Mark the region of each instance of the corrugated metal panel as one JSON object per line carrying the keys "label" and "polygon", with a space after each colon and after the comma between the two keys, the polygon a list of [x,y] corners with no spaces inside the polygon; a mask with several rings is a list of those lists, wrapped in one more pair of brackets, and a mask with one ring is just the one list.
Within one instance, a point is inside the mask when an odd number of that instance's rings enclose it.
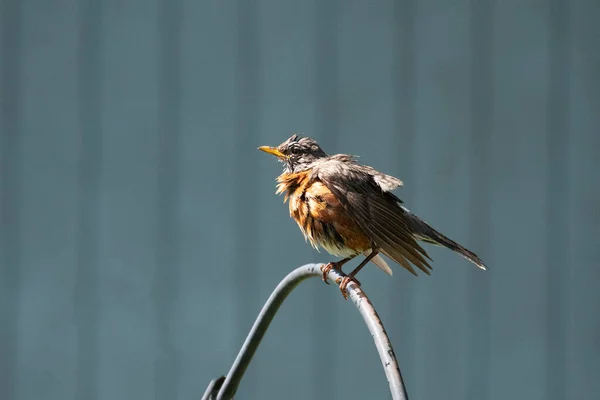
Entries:
{"label": "corrugated metal panel", "polygon": [[[444,249],[432,249],[434,275],[415,279],[398,267],[391,279],[372,267],[361,273],[363,286],[376,305],[395,347],[412,398],[587,398],[600,390],[594,371],[600,367],[599,269],[600,221],[594,209],[599,202],[600,61],[597,50],[599,6],[593,1],[404,1],[352,2],[241,1],[236,2],[69,0],[53,3],[11,0],[3,2],[0,14],[0,263],[0,384],[2,399],[194,398],[202,394],[209,380],[226,372],[262,303],[280,279],[299,264],[331,259],[310,249],[273,190],[280,166],[255,147],[282,142],[294,130],[316,137],[327,151],[359,154],[363,162],[404,179],[406,186],[398,191],[409,207],[433,225],[479,253],[492,269],[485,274]],[[301,286],[282,308],[239,389],[240,398],[387,398],[387,385],[369,335],[353,309],[336,291],[315,280]]]}

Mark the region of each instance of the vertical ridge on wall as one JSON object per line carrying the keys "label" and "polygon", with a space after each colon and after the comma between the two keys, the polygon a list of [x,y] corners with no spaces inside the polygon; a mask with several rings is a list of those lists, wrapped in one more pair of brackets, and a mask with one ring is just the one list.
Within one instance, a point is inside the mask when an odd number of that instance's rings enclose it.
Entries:
{"label": "vertical ridge on wall", "polygon": [[[257,172],[256,157],[249,157],[248,154],[256,149],[258,136],[261,94],[260,67],[259,12],[257,0],[238,0],[236,8],[237,41],[234,73],[236,97],[234,131],[235,149],[231,155],[224,154],[223,162],[233,162],[235,166],[234,184],[236,197],[234,205],[235,253],[234,263],[237,316],[238,325],[233,348],[238,350],[260,309],[260,300],[257,295],[258,247],[258,237],[255,231],[258,224],[257,211],[259,207],[256,191]],[[250,367],[244,379],[245,395],[251,398],[253,391],[252,369]]]}
{"label": "vertical ridge on wall", "polygon": [[77,328],[77,377],[76,398],[93,400],[98,398],[98,342],[99,320],[98,284],[97,223],[99,204],[99,186],[102,156],[101,152],[102,134],[101,86],[102,76],[101,66],[102,2],[94,0],[81,0],[80,5],[79,79],[80,125],[79,183],[76,254],[75,321]]}
{"label": "vertical ridge on wall", "polygon": [[316,29],[315,61],[317,65],[315,69],[316,77],[316,136],[326,149],[331,147],[330,153],[334,153],[333,149],[338,139],[339,100],[337,72],[338,68],[337,33],[339,28],[337,22],[339,9],[335,0],[325,2],[317,2],[315,9]]}
{"label": "vertical ridge on wall", "polygon": [[569,67],[570,45],[569,25],[570,11],[569,2],[562,0],[551,0],[549,6],[549,44],[548,77],[547,146],[547,236],[548,262],[546,278],[546,347],[546,399],[555,400],[568,398],[566,391],[566,338],[568,286],[568,267],[570,240],[569,223],[570,191],[565,189],[570,187],[569,154],[570,150],[568,129],[569,123],[569,113],[570,71]]}
{"label": "vertical ridge on wall", "polygon": [[[416,84],[417,79],[416,58],[416,15],[417,5],[415,0],[394,1],[394,23],[395,29],[394,64],[395,70],[392,76],[394,89],[394,119],[393,146],[397,171],[396,175],[409,186],[398,195],[408,204],[412,204],[417,187],[414,155],[416,151],[415,144],[416,108],[417,95]],[[415,294],[413,281],[403,276],[393,285],[399,285],[396,293],[390,298],[392,313],[390,329],[396,332],[395,350],[409,391],[411,387],[410,383],[413,376],[415,334],[414,327],[415,317],[414,298]]]}
{"label": "vertical ridge on wall", "polygon": [[[334,153],[339,136],[338,127],[339,112],[338,83],[337,72],[338,68],[337,39],[338,26],[337,21],[339,9],[336,1],[317,1],[315,8],[316,31],[315,56],[315,95],[315,129],[314,136],[328,153]],[[331,373],[335,374],[336,368],[335,361],[338,350],[323,338],[336,337],[337,316],[331,312],[324,316],[324,302],[331,301],[331,297],[323,289],[320,285],[314,285],[313,292],[313,322],[313,338],[313,386],[315,390],[313,397],[332,399],[336,397],[336,388],[330,384]],[[320,253],[319,260],[332,256],[327,253]]]}
{"label": "vertical ridge on wall", "polygon": [[[568,148],[561,150],[568,151],[568,187],[553,177],[552,184],[556,186],[556,190],[569,190],[568,204],[559,204],[561,212],[568,214],[568,241],[567,264],[563,266],[566,280],[560,283],[570,289],[563,293],[566,301],[566,337],[565,360],[566,376],[564,380],[566,386],[564,398],[571,399],[595,398],[600,391],[600,381],[596,372],[600,370],[600,348],[599,344],[600,322],[600,292],[598,288],[600,273],[598,262],[600,258],[600,214],[597,209],[600,202],[600,188],[598,176],[600,169],[600,158],[597,153],[600,148],[600,136],[598,130],[600,126],[600,55],[598,51],[598,38],[600,34],[600,2],[593,0],[581,0],[569,3],[567,31],[562,34],[568,36],[568,64],[569,70],[567,118]],[[552,273],[557,270],[546,269],[545,273]]]}
{"label": "vertical ridge on wall", "polygon": [[179,270],[178,243],[178,213],[180,186],[179,171],[178,165],[179,161],[180,114],[181,106],[181,30],[182,22],[180,0],[159,0],[159,27],[158,31],[159,77],[158,88],[159,98],[158,123],[158,178],[157,231],[156,244],[157,270],[154,283],[153,295],[155,300],[156,324],[156,334],[158,353],[155,364],[154,379],[156,399],[171,399],[178,398],[180,375],[174,335],[174,317],[177,306]]}
{"label": "vertical ridge on wall", "polygon": [[3,2],[0,14],[0,156],[0,386],[3,396],[8,399],[16,399],[18,394],[18,346],[19,294],[21,286],[20,261],[20,198],[21,192],[19,163],[20,159],[20,143],[21,123],[20,119],[21,93],[21,2],[17,0]]}
{"label": "vertical ridge on wall", "polygon": [[[474,0],[472,4],[471,25],[472,49],[471,68],[472,73],[471,90],[471,156],[471,192],[469,196],[471,214],[469,224],[471,241],[476,252],[485,260],[490,248],[490,229],[489,208],[491,191],[490,186],[491,173],[490,169],[492,120],[492,85],[491,76],[492,60],[491,56],[492,32],[492,5],[490,0]],[[470,310],[470,322],[468,344],[468,364],[469,372],[467,386],[467,398],[473,400],[489,399],[490,340],[490,289],[489,280],[493,278],[493,265],[489,274],[476,271],[469,275],[470,294],[467,306]]]}

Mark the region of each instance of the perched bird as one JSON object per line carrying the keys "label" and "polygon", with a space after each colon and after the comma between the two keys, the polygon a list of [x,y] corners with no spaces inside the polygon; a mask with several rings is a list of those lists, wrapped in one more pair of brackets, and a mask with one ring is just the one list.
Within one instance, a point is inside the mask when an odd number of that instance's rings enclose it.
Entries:
{"label": "perched bird", "polygon": [[327,273],[333,268],[341,270],[343,265],[361,253],[367,257],[342,280],[339,286],[343,296],[347,298],[346,287],[352,281],[360,285],[354,276],[370,261],[391,276],[393,272],[380,253],[395,261],[413,274],[417,275],[410,263],[429,275],[431,267],[427,260],[433,261],[417,241],[446,247],[458,253],[483,270],[488,269],[477,255],[440,233],[403,206],[403,201],[391,192],[403,184],[399,179],[382,173],[369,166],[361,165],[350,155],[340,154],[328,156],[314,139],[295,134],[277,147],[262,146],[258,149],[276,156],[283,165],[283,172],[277,179],[277,194],[283,193],[285,202],[289,201],[290,216],[296,221],[305,237],[317,251],[320,247],[342,260],[330,262],[322,267],[323,279],[327,284]]}

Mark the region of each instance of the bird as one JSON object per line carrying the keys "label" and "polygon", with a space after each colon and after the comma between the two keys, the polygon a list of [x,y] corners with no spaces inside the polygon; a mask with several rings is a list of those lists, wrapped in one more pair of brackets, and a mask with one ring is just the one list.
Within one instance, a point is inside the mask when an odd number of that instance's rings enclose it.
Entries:
{"label": "bird", "polygon": [[482,260],[474,253],[441,233],[406,208],[403,201],[391,192],[404,184],[400,179],[380,172],[372,167],[358,163],[355,156],[344,154],[327,155],[315,140],[309,137],[295,133],[277,147],[262,146],[258,149],[274,156],[283,164],[283,172],[277,177],[276,194],[283,194],[288,205],[291,218],[295,220],[306,240],[317,250],[321,248],[340,260],[328,262],[321,267],[323,282],[328,283],[328,273],[332,268],[341,271],[344,264],[361,254],[365,256],[361,263],[340,281],[339,288],[343,296],[347,300],[347,287],[350,282],[361,285],[355,276],[369,261],[391,276],[392,271],[382,254],[417,276],[414,266],[429,276],[432,268],[429,262],[433,261],[419,242],[445,247],[456,252],[483,270],[488,269]]}

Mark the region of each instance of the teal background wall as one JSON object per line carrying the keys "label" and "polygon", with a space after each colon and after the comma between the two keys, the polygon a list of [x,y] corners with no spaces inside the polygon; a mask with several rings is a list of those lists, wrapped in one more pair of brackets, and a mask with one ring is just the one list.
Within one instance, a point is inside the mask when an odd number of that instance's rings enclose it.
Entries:
{"label": "teal background wall", "polygon": [[[261,306],[280,279],[298,265],[332,259],[309,248],[274,190],[280,166],[255,147],[278,144],[295,131],[317,138],[327,152],[360,154],[361,160],[406,182],[397,193],[409,207],[437,228],[477,252],[492,269],[484,274],[450,251],[432,248],[434,274],[415,278],[397,266],[391,279],[373,267],[361,272],[361,282],[377,308],[392,339],[412,399],[593,399],[600,391],[600,179],[600,3],[594,0],[363,1],[31,0],[2,0],[0,7],[0,399],[7,400],[199,399],[209,381],[227,371]],[[342,300],[339,292],[315,279],[298,287],[277,316],[239,390],[239,399],[388,399],[388,386],[371,339],[351,304]]]}

